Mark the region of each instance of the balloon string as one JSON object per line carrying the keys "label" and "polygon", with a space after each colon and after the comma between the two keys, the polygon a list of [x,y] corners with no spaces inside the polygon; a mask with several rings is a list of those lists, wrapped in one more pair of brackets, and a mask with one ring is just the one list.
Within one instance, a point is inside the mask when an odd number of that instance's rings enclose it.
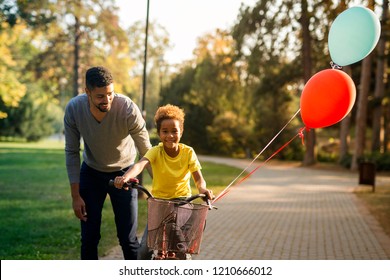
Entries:
{"label": "balloon string", "polygon": [[219,200],[227,191],[238,179],[242,174],[246,172],[246,171],[258,158],[265,150],[279,135],[287,126],[296,116],[300,111],[302,109],[298,109],[297,111],[290,119],[282,128],[271,140],[260,152],[250,163],[245,169],[243,169],[241,173],[224,189],[213,201],[213,203]]}
{"label": "balloon string", "polygon": [[[239,181],[236,185],[236,186],[239,185],[247,179],[255,172],[261,167],[263,166],[271,159],[277,154],[281,151],[293,141],[296,137],[300,136],[301,132],[300,132],[297,134],[287,142],[275,152],[267,159],[262,163],[260,164],[253,170]],[[214,198],[213,203],[215,202],[226,195],[230,190],[230,189],[225,191],[215,199]]]}
{"label": "balloon string", "polygon": [[304,144],[304,135],[303,131],[306,130],[306,131],[310,131],[310,129],[305,127],[304,127],[300,129],[298,133],[299,137],[301,138],[302,144],[303,146]]}
{"label": "balloon string", "polygon": [[342,70],[342,66],[340,66],[332,61],[330,63],[332,69]]}

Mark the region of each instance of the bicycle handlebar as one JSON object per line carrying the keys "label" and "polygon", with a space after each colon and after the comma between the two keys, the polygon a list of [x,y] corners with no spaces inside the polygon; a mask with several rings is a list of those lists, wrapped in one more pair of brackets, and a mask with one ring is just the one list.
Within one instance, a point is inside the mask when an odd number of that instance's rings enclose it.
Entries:
{"label": "bicycle handlebar", "polygon": [[[140,190],[146,194],[148,198],[153,198],[153,196],[146,188],[139,184],[139,180],[135,178],[131,178],[131,179],[121,187],[126,190],[130,188],[134,188]],[[189,203],[194,200],[198,198],[202,198],[206,202],[209,207],[210,210],[214,208],[214,209],[218,209],[216,207],[211,205],[211,201],[209,200],[205,194],[196,194],[183,200],[184,203]],[[110,180],[108,185],[112,187],[115,187],[114,182],[114,180]]]}
{"label": "bicycle handlebar", "polygon": [[[146,194],[148,198],[152,197],[153,198],[152,194],[144,187],[141,185],[139,183],[138,179],[134,178],[131,178],[129,182],[125,183],[122,187],[123,189],[127,190],[130,188],[134,188],[140,190]],[[114,187],[114,180],[110,180],[109,182],[109,186]]]}
{"label": "bicycle handlebar", "polygon": [[214,208],[214,209],[218,209],[216,208],[218,207],[212,206],[210,199],[209,200],[205,194],[195,194],[197,195],[192,195],[192,196],[185,199],[184,201],[187,203],[188,203],[198,198],[202,198],[207,204],[208,205],[210,210]]}

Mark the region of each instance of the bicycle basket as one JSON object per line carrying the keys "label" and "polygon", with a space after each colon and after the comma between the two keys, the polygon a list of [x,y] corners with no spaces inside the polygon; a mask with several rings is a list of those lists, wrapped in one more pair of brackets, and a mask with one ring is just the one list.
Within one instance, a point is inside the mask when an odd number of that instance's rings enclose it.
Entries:
{"label": "bicycle basket", "polygon": [[177,252],[193,254],[198,254],[205,225],[205,222],[209,208],[205,205],[195,204],[189,203],[181,204],[177,201],[163,200],[160,199],[148,198],[148,247],[153,250]]}

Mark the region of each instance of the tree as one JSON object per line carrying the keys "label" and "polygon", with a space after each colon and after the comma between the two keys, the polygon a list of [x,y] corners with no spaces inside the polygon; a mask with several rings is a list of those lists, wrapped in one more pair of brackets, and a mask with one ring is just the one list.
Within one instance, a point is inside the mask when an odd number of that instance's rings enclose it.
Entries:
{"label": "tree", "polygon": [[236,114],[231,111],[227,111],[222,113],[215,117],[212,124],[207,127],[208,136],[210,140],[210,144],[213,148],[215,154],[229,155],[238,156],[242,157],[243,155],[247,157],[251,157],[251,155],[247,154],[252,140],[253,124],[245,118],[237,116]]}
{"label": "tree", "polygon": [[[338,161],[341,165],[348,158],[349,154],[349,133],[352,115],[351,111],[340,123],[340,142],[339,157]],[[352,70],[350,66],[346,66],[345,68],[344,66],[344,71],[350,76],[352,76]]]}
{"label": "tree", "polygon": [[[59,133],[63,132],[58,130],[60,122],[62,123],[61,112],[61,108],[47,100],[45,100],[39,92],[34,92],[30,87],[28,94],[25,95],[17,108],[7,108],[8,114],[8,118],[0,122],[1,131],[0,135],[25,138],[27,141],[32,142],[40,140],[51,135],[56,132]],[[29,86],[38,88],[40,86],[31,85]],[[57,127],[57,131],[55,131],[55,127]]]}
{"label": "tree", "polygon": [[[197,64],[196,64],[193,84],[189,93],[186,97],[186,101],[190,108],[197,106],[200,114],[199,118],[204,118],[204,123],[206,127],[205,139],[203,139],[203,143],[208,146],[208,151],[212,153],[218,153],[216,147],[223,145],[224,139],[215,137],[219,128],[213,127],[221,120],[225,120],[229,122],[228,114],[237,118],[237,122],[242,124],[241,129],[243,133],[249,131],[249,127],[253,127],[253,123],[250,119],[249,115],[251,110],[248,105],[251,100],[249,96],[245,96],[243,89],[239,71],[240,67],[234,59],[234,41],[232,36],[225,30],[218,29],[213,32],[205,35],[198,39],[198,44],[194,52]],[[250,140],[249,134],[245,133],[242,137],[248,138],[240,144],[234,147],[228,154],[233,154],[243,150],[242,143]],[[242,120],[247,120],[244,126]],[[226,131],[226,133],[232,135],[232,132]]]}
{"label": "tree", "polygon": [[[350,134],[349,134],[352,121],[352,112],[350,112],[340,123],[340,142],[339,157],[338,161],[340,164],[344,164],[348,165],[349,163],[349,154]],[[347,9],[349,1],[342,0],[336,8],[334,17],[340,13]],[[348,65],[349,66],[345,66],[343,70],[352,78],[353,78],[352,66]]]}
{"label": "tree", "polygon": [[[302,30],[302,45],[303,75],[304,81],[306,84],[311,77],[313,70],[312,64],[311,43],[312,40],[310,32],[310,17],[308,11],[308,4],[306,0],[301,0],[301,6],[302,10],[301,15],[300,22]],[[312,129],[307,132],[306,141],[306,148],[305,155],[303,161],[303,165],[307,166],[315,163],[316,161],[315,151],[316,135],[315,131],[316,130]]]}
{"label": "tree", "polygon": [[[162,103],[171,103],[183,107],[186,113],[186,132],[183,137],[183,141],[193,146],[201,152],[216,153],[215,141],[211,145],[211,133],[215,131],[213,127],[213,122],[216,118],[223,119],[227,111],[241,119],[247,120],[248,107],[247,104],[251,101],[245,98],[237,65],[233,59],[234,53],[233,39],[229,33],[223,30],[216,30],[213,32],[205,35],[199,39],[194,53],[196,57],[196,61],[189,61],[181,70],[178,74],[174,74],[170,84],[166,86],[162,89]],[[198,135],[205,135],[200,139]],[[218,141],[217,137],[213,139]]]}
{"label": "tree", "polygon": [[[70,1],[60,0],[53,1],[49,0],[41,0],[39,1],[18,1],[21,18],[25,20],[37,34],[35,39],[40,51],[37,57],[30,61],[29,68],[36,71],[36,78],[56,83],[57,91],[59,91],[58,82],[61,78],[66,78],[70,83],[66,83],[66,92],[72,93],[70,97],[82,92],[82,79],[79,73],[83,73],[92,65],[104,65],[112,70],[116,81],[116,89],[122,89],[128,80],[128,76],[124,79],[117,79],[117,75],[121,78],[131,64],[128,54],[128,46],[125,31],[119,25],[119,19],[114,1],[96,0],[74,0]],[[43,15],[46,17],[34,17],[30,15]]]}
{"label": "tree", "polygon": [[[258,1],[253,8],[245,7],[241,8],[239,24],[235,27],[235,37],[237,41],[237,48],[243,60],[247,62],[249,76],[253,76],[246,81],[253,81],[254,85],[266,75],[273,76],[266,71],[270,68],[270,62],[281,65],[285,62],[297,64],[296,74],[300,75],[300,79],[289,77],[291,78],[289,86],[299,91],[315,72],[329,67],[329,54],[327,46],[327,37],[332,21],[340,12],[344,11],[351,1],[311,1],[304,0],[300,1],[282,1],[274,3],[267,1]],[[309,165],[315,163],[318,157],[315,152],[317,133],[322,134],[322,129],[309,131],[305,139],[306,149],[303,165]],[[342,132],[340,136],[343,150],[342,155],[347,155],[348,151],[349,123],[350,119],[348,116],[341,124]],[[338,129],[338,125],[333,128]],[[285,61],[281,60],[284,56]]]}
{"label": "tree", "polygon": [[[160,101],[160,93],[162,89],[164,81],[169,74],[168,71],[168,67],[165,67],[164,56],[167,49],[171,47],[168,34],[165,28],[156,22],[151,22],[148,26],[147,66],[146,73],[146,84],[147,82],[145,97],[147,106],[145,106],[146,119],[149,127],[154,123],[153,118]],[[130,73],[130,78],[132,81],[132,86],[129,90],[129,92],[135,100],[141,100],[143,73],[143,66],[145,46],[145,23],[138,21],[128,28],[127,35],[130,49],[129,56],[135,63]]]}
{"label": "tree", "polygon": [[[57,105],[65,106],[66,101],[75,94],[81,92],[81,79],[77,74],[94,65],[104,65],[112,70],[116,83],[116,91],[120,92],[130,84],[129,72],[133,64],[129,56],[128,42],[125,31],[119,26],[119,22],[114,1],[92,0],[75,0],[71,1],[57,0],[40,0],[36,1],[0,1],[0,12],[2,23],[0,33],[3,37],[0,43],[0,48],[3,52],[4,68],[0,65],[1,91],[7,91],[7,95],[0,94],[0,105],[2,112],[12,113],[14,119],[25,123],[19,125],[18,133],[30,139],[36,138],[27,132],[32,126],[28,118],[24,117],[26,111],[42,110],[36,112],[35,116],[55,110],[60,117],[62,112],[56,111]],[[30,90],[32,83],[35,87],[34,91],[41,94],[34,94],[37,100],[32,100],[31,96],[21,99],[28,88],[27,94],[32,94]],[[11,40],[3,36],[18,32],[20,35]],[[16,108],[17,103],[23,101],[23,108]],[[51,120],[47,119],[45,123],[52,124]],[[12,102],[8,99],[13,98]]]}
{"label": "tree", "polygon": [[386,24],[388,17],[388,12],[389,8],[388,4],[388,0],[384,0],[382,7],[382,16],[381,23],[383,32],[381,34],[378,44],[377,49],[376,72],[375,77],[374,104],[372,126],[372,146],[371,148],[372,152],[381,152],[381,133],[384,129],[383,100],[385,89],[385,84],[386,76],[385,71],[387,67],[386,62],[386,47],[387,39]]}
{"label": "tree", "polygon": [[[14,46],[18,44],[18,43],[23,44],[21,37],[24,32],[25,26],[20,26],[17,28],[12,29],[4,27],[0,29],[0,53],[2,54],[0,58],[0,102],[6,107],[11,107],[16,108],[26,92],[26,87],[21,82],[22,72],[19,71],[20,67],[14,57]],[[4,109],[0,109],[0,119],[6,118],[7,114]],[[24,37],[28,36],[25,32]]]}
{"label": "tree", "polygon": [[239,116],[246,116],[247,110],[247,101],[244,97],[241,88],[241,82],[238,70],[238,66],[233,59],[234,51],[233,39],[228,32],[218,29],[213,33],[207,34],[199,39],[197,47],[193,52],[197,58],[196,74],[190,98],[193,104],[199,104],[204,106],[216,116],[226,111],[231,110]]}
{"label": "tree", "polygon": [[[371,76],[371,67],[374,53],[372,53],[363,60],[360,80],[360,84],[358,93],[356,121],[356,127],[355,146],[351,164],[351,170],[358,170],[358,162],[364,154],[366,142],[367,115],[368,97],[370,88]],[[374,0],[369,0],[369,8],[374,9]]]}
{"label": "tree", "polygon": [[[292,96],[291,91],[286,91],[285,87],[295,90],[294,94],[298,95],[304,84],[311,76],[314,71],[325,66],[326,57],[324,36],[327,32],[331,15],[329,6],[333,3],[326,2],[316,3],[305,1],[283,1],[275,3],[268,1],[258,1],[253,8],[242,6],[239,17],[239,22],[234,28],[233,35],[237,42],[237,50],[242,60],[246,62],[247,77],[245,81],[248,87],[256,90],[259,84],[263,84],[260,92],[265,98],[267,92],[272,97],[279,92]],[[315,140],[315,132],[311,129],[306,138],[306,151],[303,163],[307,165],[313,164],[316,160],[314,152]],[[280,120],[287,120],[295,110],[285,110],[281,102],[280,107]],[[260,115],[264,118],[264,111],[257,109]],[[279,71],[291,68],[291,72]],[[279,101],[285,102],[287,100],[279,97]],[[279,85],[272,83],[275,79]],[[271,83],[265,83],[271,79]],[[297,103],[291,104],[297,107]]]}
{"label": "tree", "polygon": [[[170,82],[162,88],[160,104],[173,104],[183,108],[186,114],[185,119],[185,132],[183,135],[182,141],[192,146],[200,153],[207,153],[210,149],[207,134],[207,127],[212,120],[212,117],[208,111],[202,106],[198,104],[194,104],[192,98],[188,98],[191,96],[192,87],[195,82],[196,69],[189,65],[184,65],[179,72],[173,74]],[[203,135],[203,137],[199,137],[199,135]]]}

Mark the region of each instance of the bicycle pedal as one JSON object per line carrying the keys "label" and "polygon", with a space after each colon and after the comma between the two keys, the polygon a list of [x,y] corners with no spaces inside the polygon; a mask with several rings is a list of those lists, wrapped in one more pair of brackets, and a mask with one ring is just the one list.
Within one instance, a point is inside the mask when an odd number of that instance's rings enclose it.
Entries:
{"label": "bicycle pedal", "polygon": [[174,252],[168,252],[167,255],[167,259],[178,259],[176,257],[176,253]]}
{"label": "bicycle pedal", "polygon": [[159,253],[155,253],[152,255],[152,259],[155,260],[162,260],[166,259],[166,255],[161,252],[157,252]]}

